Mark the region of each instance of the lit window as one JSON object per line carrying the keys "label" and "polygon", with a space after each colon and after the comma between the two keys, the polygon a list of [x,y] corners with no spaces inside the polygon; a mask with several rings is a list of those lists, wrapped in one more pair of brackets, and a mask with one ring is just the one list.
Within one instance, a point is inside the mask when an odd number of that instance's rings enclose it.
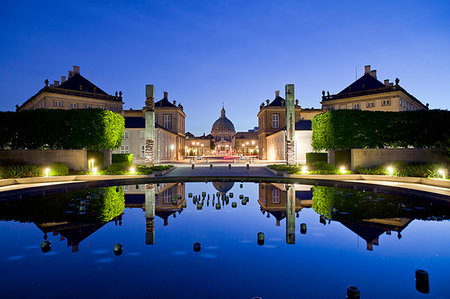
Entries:
{"label": "lit window", "polygon": [[168,129],[171,129],[172,127],[172,119],[171,115],[164,115],[164,127]]}
{"label": "lit window", "polygon": [[402,99],[400,97],[399,104],[400,108],[402,105]]}
{"label": "lit window", "polygon": [[279,128],[279,119],[280,115],[278,114],[272,114],[272,128]]}
{"label": "lit window", "polygon": [[120,153],[123,154],[128,154],[128,145],[122,145],[120,149]]}
{"label": "lit window", "polygon": [[280,203],[280,190],[278,189],[273,189],[272,192],[272,203]]}
{"label": "lit window", "polygon": [[142,145],[140,147],[140,156],[142,159],[145,155],[145,147],[146,146]]}
{"label": "lit window", "polygon": [[140,131],[140,137],[141,139],[145,139],[145,131]]}
{"label": "lit window", "polygon": [[62,107],[62,101],[54,101],[54,106],[57,107]]}
{"label": "lit window", "polygon": [[128,139],[128,131],[124,131],[124,139]]}

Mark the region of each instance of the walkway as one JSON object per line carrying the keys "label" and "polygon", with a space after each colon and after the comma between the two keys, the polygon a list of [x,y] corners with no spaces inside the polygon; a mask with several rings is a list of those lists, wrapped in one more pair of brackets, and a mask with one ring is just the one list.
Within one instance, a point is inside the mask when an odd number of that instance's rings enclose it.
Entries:
{"label": "walkway", "polygon": [[206,177],[210,176],[215,177],[256,177],[278,177],[264,167],[259,166],[250,166],[248,170],[245,165],[240,165],[238,166],[231,164],[232,166],[230,170],[227,166],[221,166],[213,165],[213,169],[210,169],[209,165],[195,165],[195,168],[193,170],[191,165],[185,166],[177,166],[177,168],[164,176],[165,177]]}

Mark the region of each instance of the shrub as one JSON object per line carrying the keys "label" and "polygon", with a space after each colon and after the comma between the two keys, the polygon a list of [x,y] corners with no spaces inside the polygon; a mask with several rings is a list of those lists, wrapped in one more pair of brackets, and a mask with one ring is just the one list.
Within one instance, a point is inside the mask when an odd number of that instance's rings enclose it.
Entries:
{"label": "shrub", "polygon": [[388,166],[392,167],[394,171],[393,175],[403,177],[440,177],[438,170],[442,165],[438,163],[411,162],[397,161],[387,165],[365,168],[358,166],[356,171],[361,174],[382,175],[388,175],[387,168]]}
{"label": "shrub", "polygon": [[357,173],[361,174],[376,175],[388,175],[386,167],[377,166],[375,167],[365,168],[358,166],[357,167]]}
{"label": "shrub", "polygon": [[306,153],[306,163],[307,165],[311,165],[312,163],[320,161],[323,162],[327,162],[328,160],[328,154],[326,153],[320,153],[312,152],[310,153]]}
{"label": "shrub", "polygon": [[156,165],[149,167],[151,170],[156,171],[161,171],[169,169],[173,167],[173,165]]}
{"label": "shrub", "polygon": [[143,175],[147,175],[152,174],[153,170],[152,172],[152,167],[148,167],[144,165],[138,165],[137,168],[137,173],[135,174]]}
{"label": "shrub", "polygon": [[0,148],[23,149],[39,149],[43,148],[54,149],[73,149],[104,150],[115,149],[121,145],[124,129],[124,118],[119,114],[107,110],[97,109],[72,109],[68,110],[40,109],[35,110],[27,110],[15,112],[0,112]]}
{"label": "shrub", "polygon": [[107,169],[101,172],[101,174],[112,175],[123,175],[128,173],[129,172],[130,164],[127,162],[121,162],[119,163],[113,163],[110,165],[109,165]]}
{"label": "shrub", "polygon": [[25,164],[12,164],[14,165],[4,166],[0,167],[0,176],[2,179],[13,178],[36,177],[43,176],[44,174],[44,167],[38,166],[39,165]]}
{"label": "shrub", "polygon": [[311,164],[309,168],[309,173],[312,174],[337,174],[339,173],[335,166],[331,164],[322,161],[318,161]]}
{"label": "shrub", "polygon": [[63,163],[59,162],[55,162],[50,164],[50,171],[49,176],[64,176],[68,174],[69,173],[69,169],[67,165]]}
{"label": "shrub", "polygon": [[292,166],[284,164],[271,164],[273,165],[268,165],[268,167],[274,170],[279,171],[285,171],[291,174],[293,174],[297,173],[301,171],[301,165]]}
{"label": "shrub", "polygon": [[134,164],[133,163],[133,159],[134,155],[132,154],[112,154],[112,163],[128,163],[128,165]]}

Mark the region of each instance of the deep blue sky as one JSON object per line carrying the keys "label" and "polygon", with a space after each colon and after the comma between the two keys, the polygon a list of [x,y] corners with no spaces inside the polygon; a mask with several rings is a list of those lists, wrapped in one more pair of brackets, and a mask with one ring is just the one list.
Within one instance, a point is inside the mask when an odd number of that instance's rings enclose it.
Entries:
{"label": "deep blue sky", "polygon": [[43,87],[45,79],[58,80],[75,64],[81,66],[81,74],[110,94],[122,89],[126,108],[142,108],[145,99],[144,84],[155,84],[157,99],[162,98],[162,91],[169,91],[169,99],[183,103],[187,116],[185,129],[195,134],[208,133],[224,102],[227,114],[239,132],[257,126],[257,112],[262,101],[273,99],[275,90],[281,90],[283,95],[285,83],[295,83],[296,95],[302,107],[320,107],[321,91],[339,92],[354,80],[356,69],[361,76],[365,63],[377,70],[379,80],[400,78],[400,84],[424,103],[429,103],[431,108],[449,109],[450,81],[450,1],[242,1],[140,1],[134,4],[129,1],[3,1],[0,5],[0,110],[13,110]]}

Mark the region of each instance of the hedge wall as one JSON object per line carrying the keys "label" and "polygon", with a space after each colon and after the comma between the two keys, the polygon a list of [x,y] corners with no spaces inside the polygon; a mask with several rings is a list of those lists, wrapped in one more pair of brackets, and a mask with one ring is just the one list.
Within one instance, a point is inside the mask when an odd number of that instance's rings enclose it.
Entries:
{"label": "hedge wall", "polygon": [[106,150],[118,148],[121,144],[124,130],[124,118],[120,115],[107,110],[95,109],[77,109],[65,110],[39,109],[37,110],[28,110],[16,112],[0,112],[0,148],[23,149],[80,149],[85,148],[91,150]]}
{"label": "hedge wall", "polygon": [[312,145],[315,150],[327,150],[359,148],[407,147],[411,146],[419,148],[450,148],[450,127],[447,122],[450,118],[450,111],[442,110],[429,110],[398,112],[388,112],[349,110],[334,110],[315,116],[312,121],[312,128],[313,132],[312,141]]}

